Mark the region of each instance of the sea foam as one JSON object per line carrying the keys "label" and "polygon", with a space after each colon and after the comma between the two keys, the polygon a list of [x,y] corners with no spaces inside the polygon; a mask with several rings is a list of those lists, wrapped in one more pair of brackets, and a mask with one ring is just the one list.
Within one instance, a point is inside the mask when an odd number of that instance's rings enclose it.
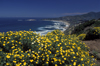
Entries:
{"label": "sea foam", "polygon": [[[60,21],[52,21],[54,25],[48,25],[44,27],[42,27],[36,28],[39,30],[41,30],[36,32],[37,34],[40,33],[40,35],[45,35],[49,32],[51,32],[56,29],[58,29],[62,31],[63,31],[67,30],[63,27],[67,27],[69,26],[64,23]],[[65,26],[60,26],[63,25]]]}

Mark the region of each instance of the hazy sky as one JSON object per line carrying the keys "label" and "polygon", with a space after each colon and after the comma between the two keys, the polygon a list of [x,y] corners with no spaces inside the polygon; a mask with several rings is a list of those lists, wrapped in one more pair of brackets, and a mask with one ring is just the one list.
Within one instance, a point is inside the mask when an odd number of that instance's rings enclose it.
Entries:
{"label": "hazy sky", "polygon": [[0,17],[58,17],[70,15],[82,14],[93,11],[94,12],[99,12],[100,10],[100,0],[0,0]]}

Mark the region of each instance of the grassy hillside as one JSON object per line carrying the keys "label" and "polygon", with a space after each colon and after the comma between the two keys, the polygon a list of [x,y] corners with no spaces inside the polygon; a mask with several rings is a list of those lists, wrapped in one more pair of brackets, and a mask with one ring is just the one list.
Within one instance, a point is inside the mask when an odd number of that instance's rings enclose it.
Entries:
{"label": "grassy hillside", "polygon": [[[98,60],[98,63],[100,63],[99,60],[100,62],[100,51],[99,53],[100,49],[96,47],[100,47],[100,43],[96,42],[99,41],[100,41],[100,19],[97,20],[93,19],[88,21],[87,21],[83,23],[76,24],[76,27],[75,25],[71,27],[68,28],[64,33],[64,34],[69,35],[77,35],[75,36],[79,38],[79,40],[81,40],[83,42],[87,43],[85,44],[87,45],[91,48],[90,53],[91,54],[95,56],[95,58],[99,59]],[[100,66],[100,64],[97,65]]]}
{"label": "grassy hillside", "polygon": [[78,25],[73,25],[73,26],[68,28],[64,33],[67,35],[70,34],[74,34],[78,35],[82,33],[87,33],[88,31],[89,30],[94,28],[95,27],[100,27],[100,20],[98,20],[92,19],[94,20],[85,21],[87,22],[76,24]]}

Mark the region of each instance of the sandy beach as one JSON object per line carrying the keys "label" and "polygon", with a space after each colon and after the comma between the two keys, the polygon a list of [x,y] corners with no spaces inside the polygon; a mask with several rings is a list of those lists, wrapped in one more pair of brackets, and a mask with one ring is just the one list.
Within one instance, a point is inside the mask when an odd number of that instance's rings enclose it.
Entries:
{"label": "sandy beach", "polygon": [[[42,31],[40,31],[34,32],[38,34],[39,32],[42,37],[42,35],[46,35],[48,32],[52,32],[54,30],[45,30],[45,28],[53,28],[61,30],[63,32],[68,28],[70,24],[66,21],[58,20],[43,20],[46,21],[50,21],[54,22],[54,23],[53,27],[52,25],[48,25],[45,27],[40,27],[41,30],[44,30]],[[66,26],[61,26],[61,25],[65,25]],[[62,22],[62,23],[61,24],[61,22]]]}
{"label": "sandy beach", "polygon": [[70,25],[71,24],[66,21],[58,20],[45,20],[48,21],[58,22],[62,22],[67,26],[63,27],[65,29],[61,32],[64,32]]}

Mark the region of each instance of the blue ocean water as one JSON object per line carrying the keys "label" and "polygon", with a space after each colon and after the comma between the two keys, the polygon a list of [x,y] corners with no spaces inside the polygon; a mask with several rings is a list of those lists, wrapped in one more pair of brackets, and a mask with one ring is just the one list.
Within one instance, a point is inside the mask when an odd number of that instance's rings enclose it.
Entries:
{"label": "blue ocean water", "polygon": [[27,32],[30,28],[32,31],[36,31],[36,33],[40,33],[42,35],[48,34],[47,33],[52,31],[56,29],[64,30],[64,28],[62,27],[67,26],[65,24],[60,22],[54,21],[46,21],[40,20],[43,18],[0,18],[0,32],[14,31],[18,31],[23,30],[21,31],[26,30]]}

